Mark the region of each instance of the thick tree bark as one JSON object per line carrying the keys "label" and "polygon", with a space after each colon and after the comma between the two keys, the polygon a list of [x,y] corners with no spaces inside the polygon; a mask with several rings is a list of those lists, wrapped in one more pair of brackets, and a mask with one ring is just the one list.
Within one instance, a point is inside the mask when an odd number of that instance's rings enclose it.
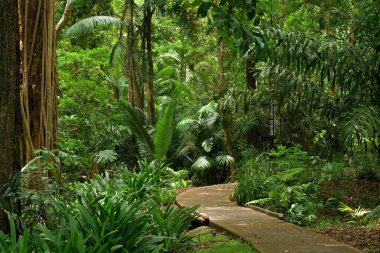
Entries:
{"label": "thick tree bark", "polygon": [[[10,176],[21,169],[20,154],[20,141],[21,121],[19,97],[19,86],[20,82],[19,73],[19,44],[18,21],[18,3],[14,0],[2,0],[0,3],[0,23],[2,27],[0,31],[0,119],[0,197],[3,193],[2,188],[7,186]],[[6,216],[0,208],[0,230],[7,231],[8,229]]]}
{"label": "thick tree bark", "polygon": [[33,150],[44,148],[52,150],[56,147],[57,129],[57,78],[56,63],[55,40],[54,1],[46,0],[20,0],[20,16],[22,27],[22,50],[21,55],[23,80],[20,93],[23,128],[22,147],[23,164],[25,164],[33,158]]}

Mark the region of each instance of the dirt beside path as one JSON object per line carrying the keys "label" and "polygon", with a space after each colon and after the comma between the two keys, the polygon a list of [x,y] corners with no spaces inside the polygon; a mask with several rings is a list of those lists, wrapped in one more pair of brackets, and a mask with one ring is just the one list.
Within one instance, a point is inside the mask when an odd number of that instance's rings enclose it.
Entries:
{"label": "dirt beside path", "polygon": [[341,227],[325,228],[313,229],[313,231],[329,236],[348,245],[364,250],[364,252],[373,253],[380,253],[380,224],[378,226],[370,230],[365,227],[352,226],[348,227]]}

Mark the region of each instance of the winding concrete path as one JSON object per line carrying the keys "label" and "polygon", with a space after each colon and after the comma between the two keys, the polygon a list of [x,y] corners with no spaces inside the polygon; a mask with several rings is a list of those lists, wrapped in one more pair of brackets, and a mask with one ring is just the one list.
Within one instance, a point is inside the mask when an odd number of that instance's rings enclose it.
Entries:
{"label": "winding concrete path", "polygon": [[188,190],[178,195],[176,199],[178,205],[182,207],[189,207],[197,205],[202,205],[198,211],[202,216],[209,220],[210,225],[214,227],[228,232],[248,242],[261,253],[275,253],[279,252],[286,253],[302,253],[306,252],[315,253],[357,253],[361,251],[327,237],[273,217],[251,209],[238,206],[233,202],[228,199],[231,194],[234,186],[233,184],[218,185],[194,188]]}

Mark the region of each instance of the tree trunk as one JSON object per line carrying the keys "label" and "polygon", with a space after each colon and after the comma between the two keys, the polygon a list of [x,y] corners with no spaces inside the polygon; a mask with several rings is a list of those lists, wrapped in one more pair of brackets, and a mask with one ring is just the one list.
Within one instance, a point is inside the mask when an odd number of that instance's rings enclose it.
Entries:
{"label": "tree trunk", "polygon": [[68,23],[70,15],[72,14],[73,10],[72,5],[71,7],[72,3],[70,0],[66,0],[65,8],[61,18],[58,22],[55,28],[56,36],[58,37],[61,31],[65,26]]}
{"label": "tree trunk", "polygon": [[219,33],[217,36],[217,40],[221,42],[219,44],[217,47],[217,55],[219,70],[219,78],[221,94],[219,95],[221,96],[226,92],[227,88],[227,82],[225,77],[224,58],[224,49]]}
{"label": "tree trunk", "polygon": [[[20,141],[21,121],[19,95],[19,88],[20,80],[19,73],[20,69],[19,62],[19,43],[18,20],[18,3],[14,0],[2,0],[0,3],[0,22],[2,26],[0,30],[0,119],[0,198],[8,184],[10,177],[16,172],[20,171],[21,167],[20,154]],[[0,230],[9,231],[7,218],[4,212],[0,208]]]}
{"label": "tree trunk", "polygon": [[[225,115],[223,115],[223,122],[224,137],[226,146],[228,153],[229,156],[234,157],[234,151],[232,143],[231,130],[232,120],[231,116]],[[234,163],[231,163],[229,167],[230,171],[230,176],[232,180],[234,180],[235,168]]]}
{"label": "tree trunk", "polygon": [[57,78],[56,61],[55,40],[54,1],[44,0],[20,0],[20,11],[22,42],[22,55],[21,59],[22,67],[22,75],[23,81],[21,86],[20,97],[22,120],[23,124],[22,139],[22,163],[25,164],[33,158],[33,150],[44,148],[52,150],[56,147],[57,131]]}
{"label": "tree trunk", "polygon": [[152,13],[151,8],[149,3],[146,12],[146,23],[147,21],[146,34],[147,47],[148,55],[148,64],[149,74],[148,78],[147,95],[147,107],[149,119],[150,123],[153,124],[155,123],[155,116],[154,95],[153,87],[154,75],[154,71],[152,49],[152,43],[151,39],[152,35]]}
{"label": "tree trunk", "polygon": [[[229,156],[234,157],[234,152],[232,142],[231,134],[232,116],[227,112],[222,112],[222,117],[224,134],[224,138],[227,150]],[[219,97],[223,97],[225,92],[228,90],[228,86],[227,81],[225,76],[224,59],[223,61],[224,55],[223,56],[224,49],[223,51],[223,46],[220,41],[220,43],[217,48],[217,54],[219,70],[219,79],[221,92]],[[230,176],[232,180],[233,180],[235,172],[235,168],[234,163],[231,163],[229,167],[230,171]],[[218,34],[218,40],[220,40],[220,36]]]}
{"label": "tree trunk", "polygon": [[128,66],[127,73],[129,82],[128,85],[128,99],[132,106],[135,106],[141,109],[145,108],[144,107],[144,98],[143,93],[137,82],[137,66],[135,54],[136,53],[137,41],[134,30],[134,0],[130,0],[128,5],[129,9],[129,14],[128,37],[127,56]]}
{"label": "tree trunk", "polygon": [[248,88],[255,90],[256,88],[256,79],[254,71],[255,63],[252,57],[248,55],[248,57],[246,60],[246,64],[245,68],[246,68],[245,72],[246,76],[246,84]]}

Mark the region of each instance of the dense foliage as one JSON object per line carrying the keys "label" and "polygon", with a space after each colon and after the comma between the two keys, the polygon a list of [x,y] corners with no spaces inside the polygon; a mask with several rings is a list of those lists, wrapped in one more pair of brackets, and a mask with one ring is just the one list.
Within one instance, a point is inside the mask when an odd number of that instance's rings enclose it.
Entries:
{"label": "dense foliage", "polygon": [[[189,240],[185,233],[192,219],[191,212],[195,208],[179,210],[173,206],[174,190],[191,185],[205,185],[236,181],[238,185],[233,197],[242,205],[255,204],[285,214],[288,220],[297,224],[310,225],[325,218],[346,221],[340,211],[352,213],[363,208],[371,209],[359,223],[379,222],[380,193],[365,200],[355,200],[345,205],[344,193],[327,191],[329,185],[350,184],[380,181],[380,3],[372,0],[326,0],[322,1],[280,0],[93,0],[57,0],[56,20],[66,17],[57,38],[57,61],[59,81],[59,117],[57,150],[36,150],[34,159],[4,189],[0,207],[8,211],[10,219],[10,233],[0,232],[0,250],[6,252],[152,252],[171,251],[186,244]],[[20,176],[22,192],[17,192]]]}
{"label": "dense foliage", "polygon": [[[176,187],[181,186],[181,177],[168,167],[161,164],[155,166],[140,161],[138,173],[125,170],[115,179],[97,176],[87,183],[80,183],[70,184],[63,188],[59,186],[47,189],[43,192],[24,191],[18,198],[24,208],[21,216],[9,213],[11,228],[9,237],[0,231],[0,251],[5,252],[151,252],[168,251],[186,246],[191,240],[185,233],[194,217],[191,213],[198,207],[179,209],[173,206],[174,197]],[[15,236],[21,231],[23,231],[19,237]]]}

